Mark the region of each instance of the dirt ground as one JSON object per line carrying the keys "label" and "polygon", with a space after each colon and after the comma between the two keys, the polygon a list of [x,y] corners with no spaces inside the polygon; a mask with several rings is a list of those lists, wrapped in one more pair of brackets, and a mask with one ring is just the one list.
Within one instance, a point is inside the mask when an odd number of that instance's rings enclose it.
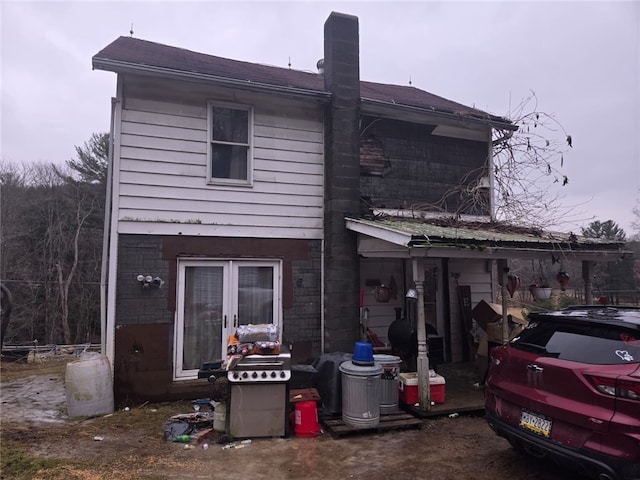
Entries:
{"label": "dirt ground", "polygon": [[18,364],[3,362],[0,392],[2,405],[0,426],[2,467],[0,478],[8,479],[226,479],[239,478],[255,480],[298,479],[373,479],[506,480],[557,480],[578,478],[574,474],[546,462],[522,456],[511,449],[507,442],[493,434],[481,416],[444,417],[427,420],[418,428],[380,432],[363,432],[335,438],[325,432],[315,438],[282,438],[254,439],[242,448],[222,449],[219,432],[205,440],[209,447],[186,448],[183,444],[164,441],[164,425],[173,414],[191,412],[190,402],[137,406],[126,411],[120,410],[106,416],[79,420],[69,420],[66,415],[66,396],[64,388],[64,365]]}

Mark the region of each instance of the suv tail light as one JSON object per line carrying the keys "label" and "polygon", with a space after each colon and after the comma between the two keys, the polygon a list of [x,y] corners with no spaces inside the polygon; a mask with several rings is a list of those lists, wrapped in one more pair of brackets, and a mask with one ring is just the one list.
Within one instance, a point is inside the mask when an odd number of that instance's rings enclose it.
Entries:
{"label": "suv tail light", "polygon": [[634,400],[640,401],[640,381],[626,380],[622,380],[618,382],[618,387],[620,392],[619,396],[620,396]]}
{"label": "suv tail light", "polygon": [[585,375],[585,376],[597,391],[607,395],[640,401],[640,381],[630,380],[618,380],[614,378],[594,375]]}

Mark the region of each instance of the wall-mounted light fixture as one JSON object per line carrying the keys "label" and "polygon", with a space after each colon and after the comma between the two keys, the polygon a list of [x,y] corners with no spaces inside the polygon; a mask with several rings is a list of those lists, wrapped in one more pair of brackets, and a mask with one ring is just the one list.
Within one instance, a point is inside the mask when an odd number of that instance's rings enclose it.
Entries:
{"label": "wall-mounted light fixture", "polygon": [[159,288],[165,283],[159,276],[153,277],[150,275],[146,275],[139,274],[136,278],[143,288],[148,288],[150,285]]}

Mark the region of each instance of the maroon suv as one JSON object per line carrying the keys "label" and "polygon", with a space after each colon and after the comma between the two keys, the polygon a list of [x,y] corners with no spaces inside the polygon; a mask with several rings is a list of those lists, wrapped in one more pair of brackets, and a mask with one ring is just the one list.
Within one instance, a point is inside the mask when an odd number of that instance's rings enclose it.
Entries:
{"label": "maroon suv", "polygon": [[572,307],[565,310],[530,314],[528,327],[508,343],[493,349],[490,354],[490,365],[486,381],[485,398],[486,419],[495,432],[509,441],[513,447],[539,458],[545,458],[576,469],[580,474],[596,479],[640,479],[640,308]]}

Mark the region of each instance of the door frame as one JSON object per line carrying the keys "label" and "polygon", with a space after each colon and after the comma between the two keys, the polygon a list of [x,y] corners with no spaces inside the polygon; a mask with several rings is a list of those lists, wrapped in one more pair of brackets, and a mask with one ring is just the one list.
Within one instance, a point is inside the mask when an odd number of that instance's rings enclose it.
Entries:
{"label": "door frame", "polygon": [[174,317],[173,372],[173,380],[191,380],[197,377],[198,369],[183,370],[185,291],[186,268],[201,267],[223,267],[223,272],[221,342],[221,357],[226,356],[227,341],[228,337],[235,332],[238,322],[238,272],[240,268],[251,266],[267,266],[273,268],[273,323],[281,328],[282,310],[282,261],[275,259],[244,259],[196,258],[177,258],[176,293],[176,309]]}

